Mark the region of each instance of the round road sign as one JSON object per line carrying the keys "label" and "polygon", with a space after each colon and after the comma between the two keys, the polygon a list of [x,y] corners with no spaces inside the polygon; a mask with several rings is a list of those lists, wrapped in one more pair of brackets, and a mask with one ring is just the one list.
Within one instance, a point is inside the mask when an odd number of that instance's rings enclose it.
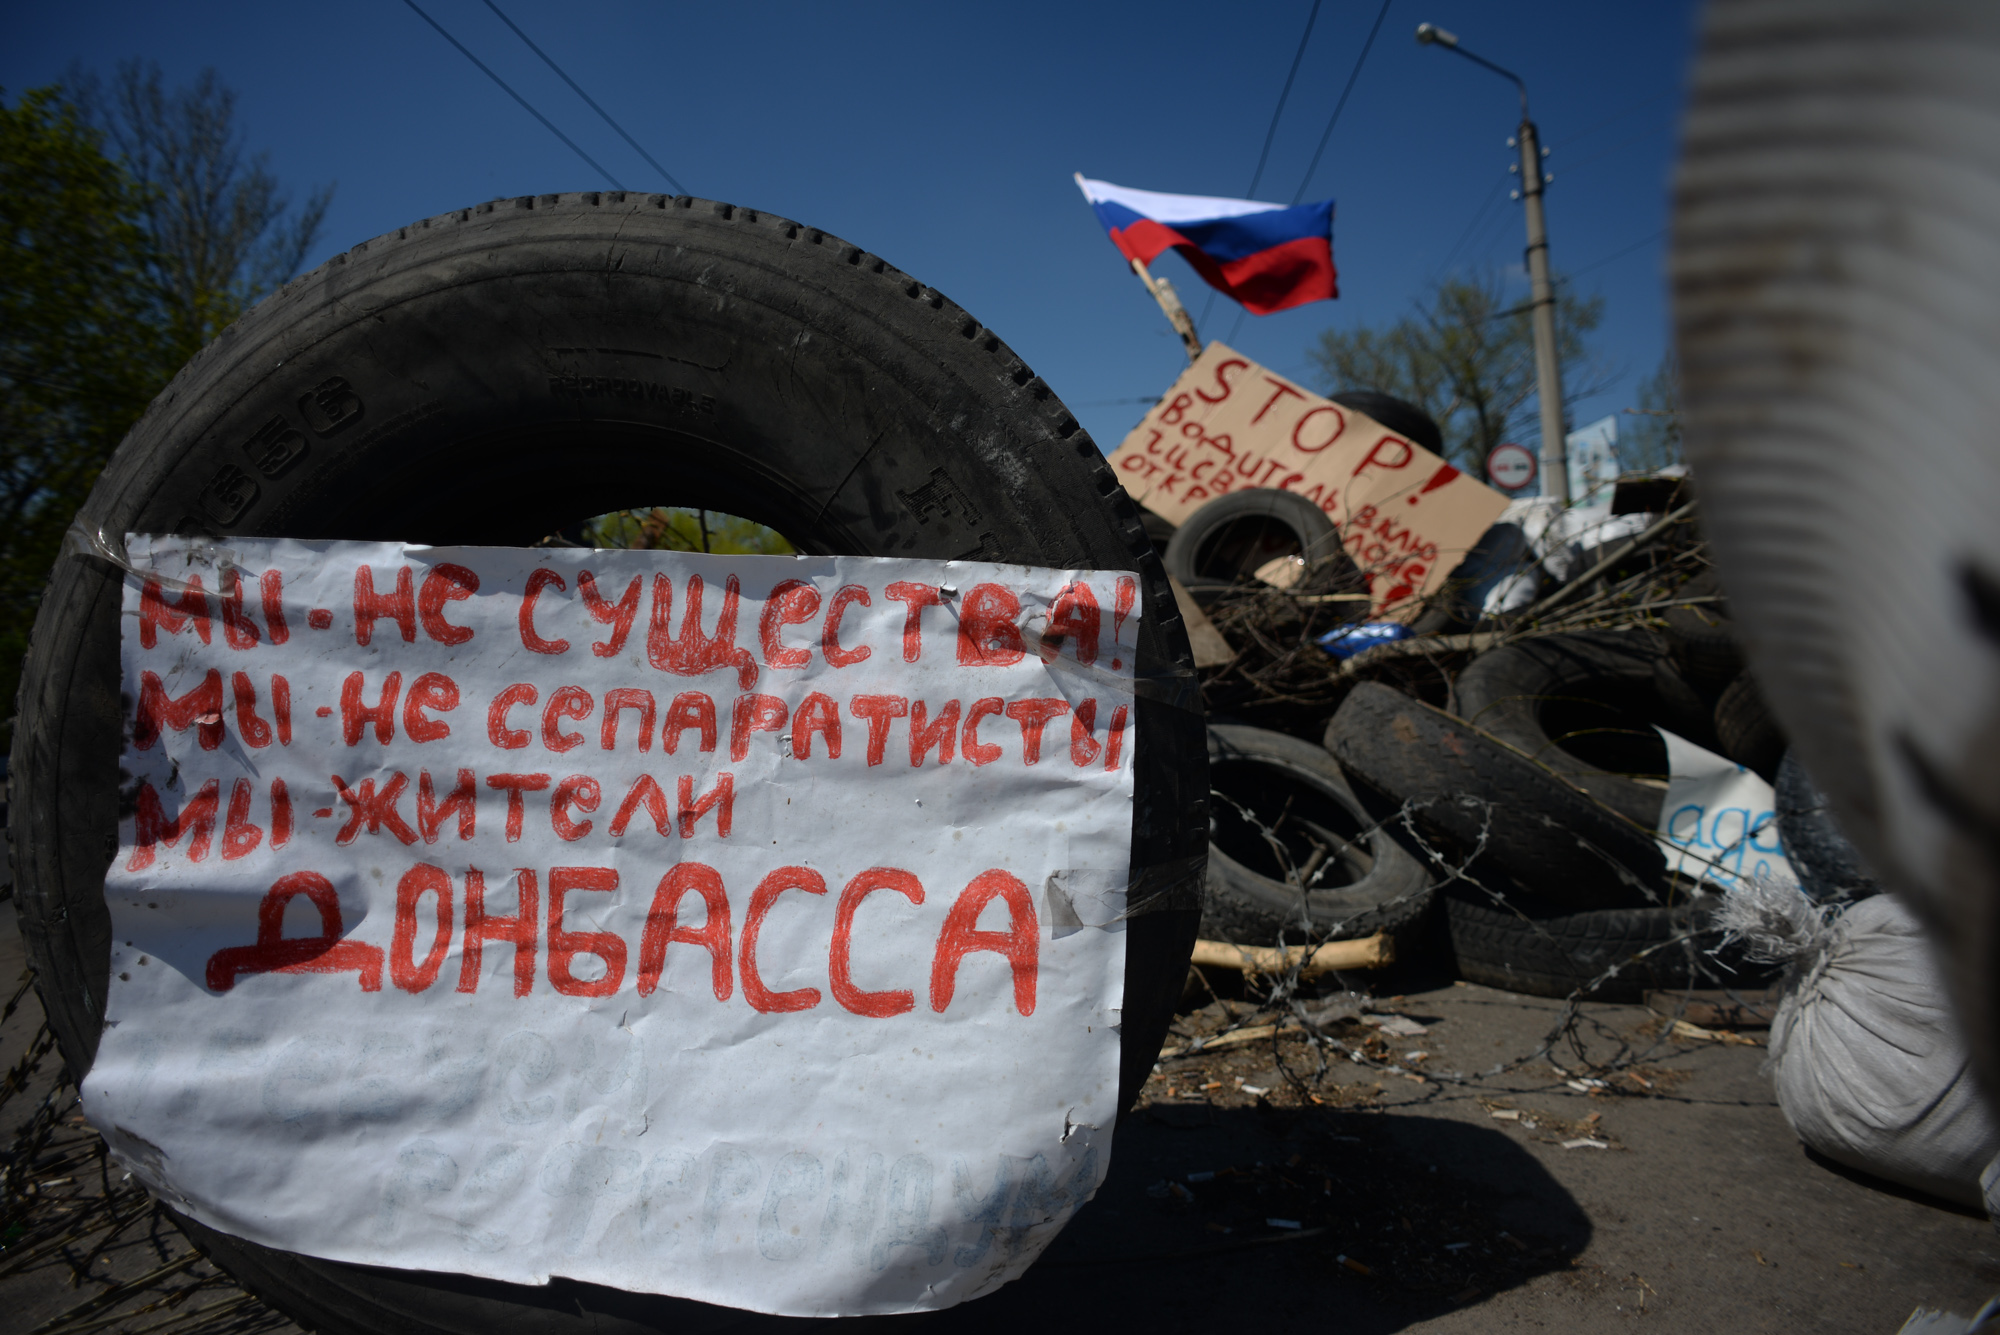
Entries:
{"label": "round road sign", "polygon": [[1487,461],[1487,475],[1493,485],[1503,490],[1511,492],[1522,490],[1534,481],[1538,470],[1537,461],[1533,453],[1519,444],[1503,443],[1492,449]]}

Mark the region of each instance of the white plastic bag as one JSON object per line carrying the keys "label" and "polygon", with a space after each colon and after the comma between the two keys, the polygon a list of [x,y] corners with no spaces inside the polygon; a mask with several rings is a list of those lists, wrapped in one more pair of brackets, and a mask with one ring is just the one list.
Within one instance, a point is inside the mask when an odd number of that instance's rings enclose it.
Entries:
{"label": "white plastic bag", "polygon": [[1793,884],[1759,879],[1728,896],[1725,920],[1753,954],[1793,962],[1785,997],[1772,1026],[1770,1067],[1782,1109],[1801,1142],[1840,1163],[1962,1205],[1984,1206],[1981,1174],[2000,1151],[2000,1126],[1974,1085],[1967,1048],[1948,1012],[1941,969],[1912,912],[1895,895],[1881,894],[1833,915],[1815,908]]}

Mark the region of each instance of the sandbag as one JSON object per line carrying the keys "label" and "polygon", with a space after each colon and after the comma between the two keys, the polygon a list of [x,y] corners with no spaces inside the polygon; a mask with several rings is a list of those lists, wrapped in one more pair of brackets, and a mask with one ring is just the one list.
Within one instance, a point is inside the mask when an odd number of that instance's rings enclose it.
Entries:
{"label": "sandbag", "polygon": [[1770,1066],[1782,1111],[1802,1143],[1839,1163],[1961,1205],[1984,1207],[1982,1174],[2000,1150],[2000,1123],[1974,1085],[1968,1048],[1948,1010],[1942,969],[1910,908],[1894,895],[1881,894],[1834,913],[1813,905],[1793,884],[1760,880],[1727,897],[1721,917],[1755,955],[1790,958],[1786,992],[1771,1029]]}

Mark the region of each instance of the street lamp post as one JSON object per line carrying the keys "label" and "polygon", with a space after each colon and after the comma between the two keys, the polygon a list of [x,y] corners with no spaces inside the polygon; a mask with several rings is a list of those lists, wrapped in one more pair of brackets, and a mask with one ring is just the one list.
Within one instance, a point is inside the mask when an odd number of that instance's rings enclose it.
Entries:
{"label": "street lamp post", "polygon": [[1550,178],[1542,170],[1538,131],[1529,116],[1525,84],[1517,75],[1461,47],[1457,36],[1430,23],[1419,24],[1415,35],[1420,44],[1442,46],[1512,81],[1518,90],[1522,117],[1515,142],[1520,151],[1521,188],[1517,193],[1525,205],[1527,233],[1526,261],[1531,281],[1531,318],[1536,357],[1541,436],[1541,465],[1544,493],[1567,505],[1571,499],[1564,427],[1561,375],[1555,327],[1555,299],[1550,275],[1543,195]]}

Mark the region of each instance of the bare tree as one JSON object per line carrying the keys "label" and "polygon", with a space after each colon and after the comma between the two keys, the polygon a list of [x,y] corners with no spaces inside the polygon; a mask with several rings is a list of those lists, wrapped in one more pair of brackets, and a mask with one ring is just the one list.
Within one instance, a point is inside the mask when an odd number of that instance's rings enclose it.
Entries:
{"label": "bare tree", "polygon": [[[1308,354],[1327,392],[1364,389],[1388,393],[1419,405],[1437,421],[1444,435],[1446,457],[1462,467],[1481,468],[1488,451],[1512,435],[1534,435],[1536,375],[1530,317],[1526,306],[1508,304],[1497,280],[1449,279],[1435,285],[1410,316],[1383,327],[1326,331]],[[1605,379],[1589,357],[1584,339],[1602,320],[1602,300],[1560,297],[1557,322],[1567,404],[1603,391]]]}
{"label": "bare tree", "polygon": [[319,187],[297,211],[268,164],[268,154],[248,155],[235,117],[236,95],[208,68],[189,86],[168,92],[157,65],[132,60],[121,63],[107,93],[94,75],[73,71],[68,81],[71,94],[142,189],[141,217],[153,244],[155,280],[170,336],[183,357],[192,355],[259,298],[291,278],[317,241],[334,186]]}

